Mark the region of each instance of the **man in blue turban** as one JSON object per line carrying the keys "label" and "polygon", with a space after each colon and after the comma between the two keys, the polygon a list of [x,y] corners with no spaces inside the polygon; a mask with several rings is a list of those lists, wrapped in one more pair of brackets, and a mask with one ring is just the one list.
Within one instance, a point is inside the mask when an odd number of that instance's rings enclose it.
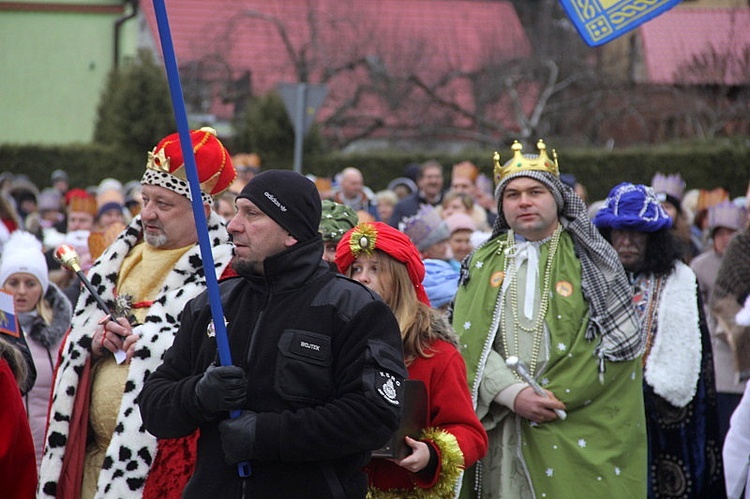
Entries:
{"label": "man in blue turban", "polygon": [[633,303],[640,316],[641,332],[645,339],[643,384],[648,436],[649,498],[664,497],[725,497],[711,346],[695,275],[689,267],[681,261],[679,244],[670,230],[672,221],[651,187],[622,182],[612,189],[593,221],[616,251],[627,273],[633,288]]}

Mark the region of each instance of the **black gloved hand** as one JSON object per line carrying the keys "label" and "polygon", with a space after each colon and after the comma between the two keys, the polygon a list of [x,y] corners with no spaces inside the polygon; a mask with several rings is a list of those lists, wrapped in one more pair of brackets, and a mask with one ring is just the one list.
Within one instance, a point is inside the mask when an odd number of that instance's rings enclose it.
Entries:
{"label": "black gloved hand", "polygon": [[212,365],[206,371],[195,387],[195,399],[199,408],[207,417],[219,412],[242,408],[246,400],[247,380],[243,369],[234,365],[217,367]]}
{"label": "black gloved hand", "polygon": [[220,435],[226,464],[231,465],[252,459],[254,454],[254,448],[256,437],[256,425],[257,413],[250,411],[242,411],[241,415],[236,418],[223,420],[219,425]]}

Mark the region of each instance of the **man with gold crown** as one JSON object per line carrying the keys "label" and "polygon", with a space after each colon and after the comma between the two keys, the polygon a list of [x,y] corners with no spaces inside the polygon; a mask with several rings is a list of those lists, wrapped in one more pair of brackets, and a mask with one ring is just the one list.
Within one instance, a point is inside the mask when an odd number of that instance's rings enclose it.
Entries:
{"label": "man with gold crown", "polygon": [[[143,191],[143,209],[105,251],[88,272],[89,281],[112,313],[110,322],[87,289],[82,290],[75,309],[70,332],[64,341],[56,374],[37,497],[77,498],[108,497],[179,497],[194,465],[189,457],[196,438],[159,441],[145,430],[136,401],[147,377],[159,366],[179,327],[182,309],[188,301],[206,289],[197,231],[191,212],[190,192],[177,133],[163,139],[148,155],[147,168],[141,180]],[[236,174],[228,153],[211,128],[191,132],[207,225],[217,277],[228,272],[233,250],[226,228],[219,216],[211,210],[214,195],[219,194],[231,184]]]}
{"label": "man with gold crown", "polygon": [[[646,436],[641,387],[642,369],[640,358],[644,347],[627,279],[616,254],[591,223],[582,200],[560,181],[556,153],[550,160],[544,142],[538,141],[539,155],[523,154],[521,143],[513,143],[514,157],[503,165],[495,153],[495,173],[498,216],[491,237],[465,261],[451,321],[460,338],[475,409],[489,436],[489,453],[464,479],[463,495],[486,498],[553,498],[584,497],[643,498],[646,492]],[[518,370],[511,369],[516,359],[522,362],[539,392],[534,390]]]}

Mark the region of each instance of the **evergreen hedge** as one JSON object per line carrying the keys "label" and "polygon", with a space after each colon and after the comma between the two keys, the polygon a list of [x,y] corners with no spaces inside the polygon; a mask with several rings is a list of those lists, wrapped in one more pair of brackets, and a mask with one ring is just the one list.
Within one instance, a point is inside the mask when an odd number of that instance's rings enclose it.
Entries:
{"label": "evergreen hedge", "polygon": [[[750,148],[747,143],[728,142],[712,144],[688,144],[615,150],[573,149],[557,150],[561,173],[571,173],[588,188],[589,200],[603,199],[611,188],[620,182],[649,183],[655,172],[669,173],[679,172],[686,181],[688,189],[726,187],[733,197],[744,195],[750,179]],[[146,154],[125,153],[113,147],[93,144],[79,144],[67,146],[0,145],[0,170],[26,174],[40,189],[50,185],[50,173],[58,168],[68,171],[73,188],[98,184],[104,177],[114,177],[124,182],[139,179],[145,168]],[[354,166],[362,170],[367,185],[376,191],[385,188],[389,181],[402,175],[406,166],[411,163],[421,163],[428,159],[437,159],[444,167],[447,186],[450,176],[450,167],[459,161],[468,160],[473,162],[488,176],[492,177],[492,150],[466,151],[459,156],[421,151],[407,152],[382,151],[352,154],[335,153],[303,159],[304,173],[330,177],[345,167]],[[499,150],[503,162],[510,157],[511,151],[507,146]]]}
{"label": "evergreen hedge", "polygon": [[68,173],[71,187],[85,187],[98,184],[103,178],[111,177],[123,181],[139,179],[145,169],[146,153],[136,158],[133,154],[120,151],[115,147],[96,144],[79,144],[59,146],[13,145],[0,145],[0,171],[8,171],[15,174],[24,174],[41,189],[50,185],[50,174],[56,169],[62,169]]}
{"label": "evergreen hedge", "polygon": [[[589,201],[605,198],[611,188],[622,182],[649,184],[654,174],[660,172],[665,174],[679,172],[686,181],[687,189],[725,187],[733,197],[745,195],[750,179],[750,143],[730,143],[712,144],[695,144],[637,148],[616,150],[590,149],[576,149],[558,150],[558,161],[561,172],[573,174],[588,190]],[[480,170],[491,178],[493,173],[492,150],[463,152],[460,156],[422,152],[350,154],[332,154],[309,161],[311,172],[329,177],[347,166],[355,166],[362,170],[367,185],[376,190],[384,188],[391,179],[403,175],[404,169],[409,163],[420,163],[428,159],[436,159],[443,165],[447,184],[450,179],[450,169],[453,164],[466,160],[473,162]],[[502,163],[511,157],[510,147],[499,149]]]}

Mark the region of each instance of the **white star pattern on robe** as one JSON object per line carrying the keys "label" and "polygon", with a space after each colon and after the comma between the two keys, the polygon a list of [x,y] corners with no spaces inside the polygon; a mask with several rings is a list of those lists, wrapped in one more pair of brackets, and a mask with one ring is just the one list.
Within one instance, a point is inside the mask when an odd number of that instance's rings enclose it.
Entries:
{"label": "white star pattern on robe", "polygon": [[475,266],[477,269],[481,269],[483,267],[483,263],[482,261],[478,261],[475,265]]}
{"label": "white star pattern on robe", "polygon": [[557,348],[558,350],[562,352],[566,351],[566,345],[563,343],[558,343]]}
{"label": "white star pattern on robe", "polygon": [[470,321],[466,321],[463,325],[464,330],[469,330],[471,327],[471,323]]}
{"label": "white star pattern on robe", "polygon": [[584,448],[587,446],[585,439],[579,439],[578,442],[579,447]]}
{"label": "white star pattern on robe", "polygon": [[548,477],[552,477],[554,474],[554,470],[552,468],[548,468],[547,467],[546,474]]}
{"label": "white star pattern on robe", "polygon": [[621,474],[621,469],[619,467],[615,467],[614,469],[615,475],[620,476]]}
{"label": "white star pattern on robe", "polygon": [[548,378],[544,378],[541,380],[541,384],[544,386],[547,386],[550,382]]}

